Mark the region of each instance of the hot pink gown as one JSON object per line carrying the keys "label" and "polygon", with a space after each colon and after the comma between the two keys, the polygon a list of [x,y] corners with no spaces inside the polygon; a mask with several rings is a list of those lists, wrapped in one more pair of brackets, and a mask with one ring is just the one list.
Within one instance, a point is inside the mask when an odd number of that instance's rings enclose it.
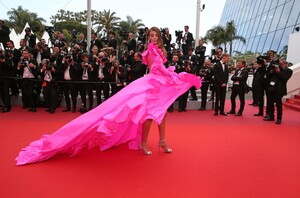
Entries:
{"label": "hot pink gown", "polygon": [[139,149],[139,145],[141,141],[142,127],[143,122],[148,119],[152,119],[159,124],[164,117],[169,106],[182,94],[195,85],[198,89],[201,85],[201,79],[192,74],[183,72],[178,74],[174,72],[175,67],[171,66],[167,70],[163,64],[166,60],[164,55],[157,45],[150,43],[147,50],[142,54],[144,63],[148,65],[150,72],[148,75],[136,80],[124,88],[116,94],[97,107],[70,122],[59,129],[54,133],[50,135],[43,135],[40,140],[35,141],[25,148],[23,148],[16,159],[17,165],[21,165],[43,161],[48,159],[57,154],[68,154],[72,156],[76,155],[81,149],[90,149],[98,145],[101,151],[105,150],[117,145],[128,142],[130,149]]}

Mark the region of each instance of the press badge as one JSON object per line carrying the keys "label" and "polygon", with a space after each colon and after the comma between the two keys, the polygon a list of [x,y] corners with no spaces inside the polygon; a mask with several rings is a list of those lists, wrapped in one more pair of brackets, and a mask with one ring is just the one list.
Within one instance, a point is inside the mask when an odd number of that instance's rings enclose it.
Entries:
{"label": "press badge", "polygon": [[274,86],[275,84],[274,80],[273,82],[272,80],[270,83],[271,86]]}

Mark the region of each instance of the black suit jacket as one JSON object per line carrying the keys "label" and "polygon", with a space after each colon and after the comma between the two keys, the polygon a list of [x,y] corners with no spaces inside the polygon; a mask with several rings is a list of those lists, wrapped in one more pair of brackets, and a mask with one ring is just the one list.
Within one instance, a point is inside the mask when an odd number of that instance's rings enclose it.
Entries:
{"label": "black suit jacket", "polygon": [[[192,43],[194,40],[192,33],[188,32],[187,33],[187,37],[185,41],[186,45],[190,47],[192,46]],[[185,36],[185,33],[184,34]]]}
{"label": "black suit jacket", "polygon": [[280,95],[286,95],[287,93],[287,85],[286,85],[288,80],[289,80],[293,73],[292,69],[286,68],[284,69],[277,74],[278,83],[277,92]]}
{"label": "black suit jacket", "polygon": [[108,47],[113,47],[116,51],[117,45],[117,41],[114,37],[113,39],[109,40]]}
{"label": "black suit jacket", "polygon": [[253,77],[252,87],[254,88],[258,88],[259,87],[264,88],[265,86],[265,81],[266,67],[264,66],[260,66],[262,67],[258,67],[254,72]]}
{"label": "black suit jacket", "polygon": [[[78,63],[74,62],[76,63],[74,63],[71,65],[70,66],[70,71],[69,69],[71,80],[74,81],[78,81],[79,79],[79,68],[80,70]],[[68,67],[68,64],[67,63],[63,63],[61,69],[62,67],[62,70],[60,74],[61,75],[63,76],[60,78],[64,80],[64,73]]]}
{"label": "black suit jacket", "polygon": [[127,42],[128,50],[129,53],[132,49],[135,53],[136,49],[136,41],[134,38],[130,40]]}
{"label": "black suit jacket", "polygon": [[213,68],[214,78],[215,87],[216,86],[220,86],[224,83],[227,84],[229,76],[228,66],[225,63],[225,70],[224,72],[221,64],[221,62],[219,62],[215,64]]}
{"label": "black suit jacket", "polygon": [[199,66],[202,67],[204,64],[205,58],[206,46],[197,46],[195,50],[195,54],[197,55],[198,59]]}
{"label": "black suit jacket", "polygon": [[231,78],[232,81],[234,82],[238,82],[239,84],[239,86],[241,86],[245,89],[247,89],[247,84],[248,72],[245,68],[241,71],[240,75],[238,75],[240,70],[241,69],[236,70],[234,74]]}
{"label": "black suit jacket", "polygon": [[30,36],[25,35],[25,37],[24,37],[26,41],[30,42],[29,43],[29,46],[27,47],[33,48],[31,49],[35,48],[36,42],[36,36],[31,34]]}
{"label": "black suit jacket", "polygon": [[133,81],[141,77],[143,77],[146,72],[147,67],[145,66],[147,65],[142,64],[142,61],[139,61],[135,62],[135,63],[130,71],[131,79]]}
{"label": "black suit jacket", "polygon": [[91,52],[93,47],[95,44],[98,48],[98,51],[102,51],[100,50],[104,47],[103,46],[100,40],[96,39],[95,40],[91,40],[90,50]]}

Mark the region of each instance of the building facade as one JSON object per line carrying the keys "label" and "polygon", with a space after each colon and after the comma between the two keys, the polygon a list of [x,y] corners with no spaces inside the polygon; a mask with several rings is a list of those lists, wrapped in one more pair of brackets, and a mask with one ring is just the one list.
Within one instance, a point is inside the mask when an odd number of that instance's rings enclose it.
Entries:
{"label": "building facade", "polygon": [[283,51],[287,48],[289,35],[299,30],[300,24],[300,0],[227,0],[220,20],[220,25],[225,26],[227,22],[233,20],[237,29],[237,35],[243,36],[246,40],[245,44],[239,41],[234,41],[233,46],[233,51],[240,52],[247,52],[249,51],[259,53],[264,53],[268,50],[273,50],[279,53]]}

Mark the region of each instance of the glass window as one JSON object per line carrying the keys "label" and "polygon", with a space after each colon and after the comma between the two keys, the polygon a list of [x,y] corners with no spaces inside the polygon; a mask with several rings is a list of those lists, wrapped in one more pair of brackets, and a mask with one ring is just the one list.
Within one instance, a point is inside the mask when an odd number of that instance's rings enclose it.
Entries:
{"label": "glass window", "polygon": [[277,30],[274,37],[271,47],[272,50],[277,51],[279,45],[281,40],[282,36],[284,30],[282,28],[281,30]]}
{"label": "glass window", "polygon": [[259,24],[256,35],[261,35],[262,33],[263,28],[267,19],[267,13],[264,13],[262,16],[261,21],[260,19],[260,24]]}
{"label": "glass window", "polygon": [[264,0],[266,1],[266,5],[265,6],[264,11],[268,11],[270,8],[270,6],[273,1],[274,0]]}
{"label": "glass window", "polygon": [[260,1],[260,5],[258,9],[259,9],[257,15],[259,15],[263,13],[266,1],[265,0],[261,0],[263,1]]}
{"label": "glass window", "polygon": [[257,16],[258,9],[260,4],[259,1],[261,0],[256,0],[252,3],[255,4],[255,8],[253,10],[253,16],[252,14],[253,18]]}
{"label": "glass window", "polygon": [[252,32],[255,19],[251,19],[250,24],[249,22],[249,26],[246,33],[245,38],[248,39],[250,38],[251,32]]}
{"label": "glass window", "polygon": [[271,23],[274,16],[275,9],[272,10],[268,12],[270,13],[268,13],[266,21],[262,32],[263,34],[268,33],[268,32],[270,28]]}
{"label": "glass window", "polygon": [[300,5],[300,1],[298,1],[296,0],[294,3],[293,7],[291,12],[287,23],[287,27],[292,26],[294,26],[295,25],[299,15]]}
{"label": "glass window", "polygon": [[286,28],[282,37],[278,50],[278,52],[282,50],[284,47],[288,45],[288,43],[289,35],[293,32],[294,26],[291,27],[287,28]]}
{"label": "glass window", "polygon": [[261,19],[261,15],[259,16],[255,19],[255,21],[253,27],[252,34],[251,32],[251,37],[253,37],[257,34],[257,30],[260,23],[263,22],[261,23],[265,22],[260,20]]}
{"label": "glass window", "polygon": [[245,27],[244,29],[241,33],[241,34],[238,35],[242,36],[246,38],[247,31],[249,26],[250,21],[248,21],[245,23]]}
{"label": "glass window", "polygon": [[278,2],[278,0],[273,0],[271,4],[270,9],[272,9],[276,7]]}
{"label": "glass window", "polygon": [[252,46],[253,42],[253,40],[255,39],[251,38],[250,39],[246,44],[247,46],[245,51],[251,51]]}
{"label": "glass window", "polygon": [[290,14],[292,3],[292,1],[290,1],[286,3],[284,7],[284,9],[281,16],[280,15],[280,20],[278,26],[277,30],[278,29],[280,29],[285,27],[288,19],[289,14]]}
{"label": "glass window", "polygon": [[280,5],[284,3],[285,3],[286,0],[279,0],[278,3],[278,5]]}
{"label": "glass window", "polygon": [[264,52],[263,51],[263,47],[266,41],[267,35],[268,34],[263,34],[260,39],[258,45],[257,50],[256,51],[260,53]]}
{"label": "glass window", "polygon": [[260,36],[257,36],[257,38],[256,36],[253,42],[253,44],[251,50],[253,52],[258,52],[256,50],[259,44]]}
{"label": "glass window", "polygon": [[278,7],[277,7],[275,11],[272,23],[269,31],[271,32],[276,30],[277,28],[278,23],[280,19],[281,14],[283,9],[283,5],[282,5]]}
{"label": "glass window", "polygon": [[275,34],[275,32],[270,32],[267,36],[265,44],[262,52],[265,52],[271,49],[271,45],[273,40],[273,38]]}

